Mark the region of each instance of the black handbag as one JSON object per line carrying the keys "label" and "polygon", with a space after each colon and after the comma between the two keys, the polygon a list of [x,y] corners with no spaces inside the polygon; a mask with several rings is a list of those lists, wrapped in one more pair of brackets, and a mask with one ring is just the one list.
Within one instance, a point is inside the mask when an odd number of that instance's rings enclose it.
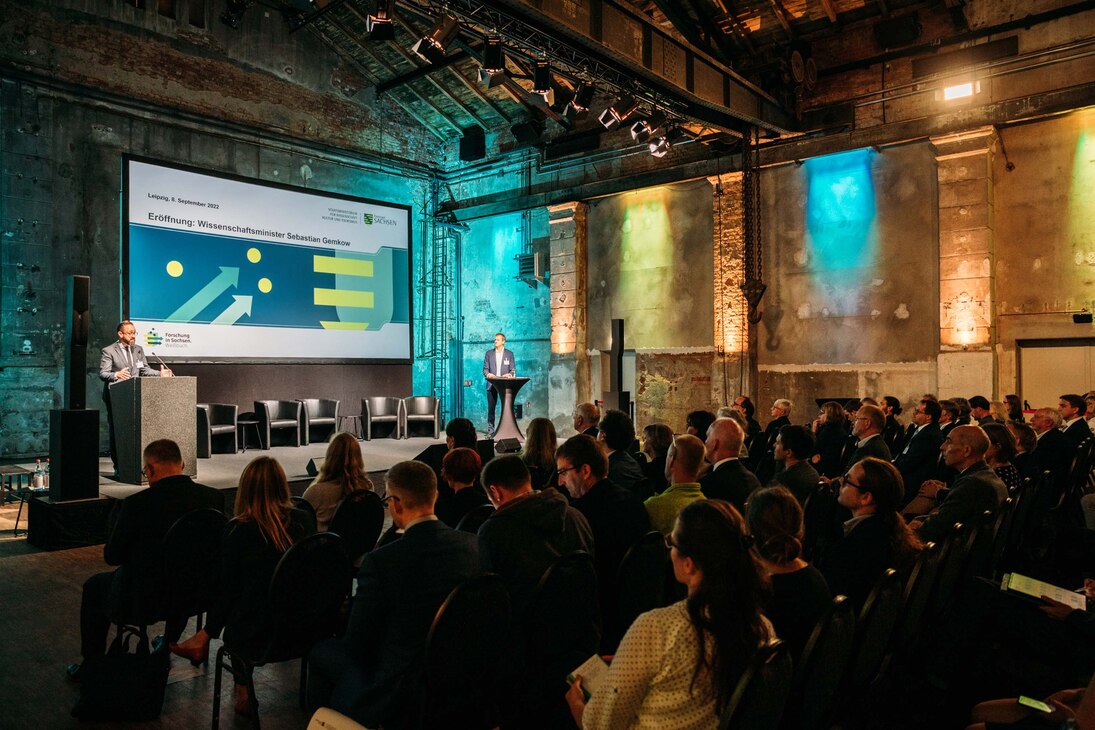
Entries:
{"label": "black handbag", "polygon": [[[166,643],[156,651],[149,651],[148,636],[130,626],[122,626],[106,654],[87,658],[81,671],[81,695],[71,714],[81,721],[147,721],[159,717],[162,709],[170,662],[170,656]],[[136,639],[135,651],[129,651],[131,639]]]}

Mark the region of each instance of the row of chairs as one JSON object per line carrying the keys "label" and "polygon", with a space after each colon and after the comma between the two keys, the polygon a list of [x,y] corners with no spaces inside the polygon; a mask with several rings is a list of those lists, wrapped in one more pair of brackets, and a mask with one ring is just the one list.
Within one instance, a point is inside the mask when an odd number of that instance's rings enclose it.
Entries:
{"label": "row of chairs", "polygon": [[286,445],[301,446],[324,441],[349,422],[350,430],[363,439],[372,440],[375,426],[391,427],[390,434],[396,438],[407,438],[412,424],[426,423],[431,427],[433,438],[439,438],[441,426],[440,402],[435,396],[412,396],[407,398],[373,397],[361,399],[361,415],[340,415],[340,401],[334,399],[256,400],[253,412],[240,414],[237,404],[217,403],[197,404],[198,458],[210,458],[213,453],[234,453],[239,450],[239,427],[245,428],[242,438],[246,441],[248,428],[253,428],[261,449],[268,449],[276,441]]}

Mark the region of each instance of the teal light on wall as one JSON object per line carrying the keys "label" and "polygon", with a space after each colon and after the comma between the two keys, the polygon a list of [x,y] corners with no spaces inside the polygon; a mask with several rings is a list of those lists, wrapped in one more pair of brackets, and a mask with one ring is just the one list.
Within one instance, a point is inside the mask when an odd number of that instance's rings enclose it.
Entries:
{"label": "teal light on wall", "polygon": [[867,266],[873,263],[878,249],[876,221],[877,211],[871,165],[874,150],[857,150],[835,155],[811,159],[805,162],[807,185],[806,224],[814,267],[822,269],[843,269]]}
{"label": "teal light on wall", "polygon": [[1078,133],[1069,192],[1069,229],[1071,248],[1075,255],[1075,264],[1090,264],[1095,256],[1095,116],[1086,117],[1088,122]]}

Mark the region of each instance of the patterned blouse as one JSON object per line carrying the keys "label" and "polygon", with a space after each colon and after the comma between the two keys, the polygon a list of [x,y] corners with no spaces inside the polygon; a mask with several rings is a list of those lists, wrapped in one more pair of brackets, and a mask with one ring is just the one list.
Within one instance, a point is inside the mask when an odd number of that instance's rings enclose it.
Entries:
{"label": "patterned blouse", "polygon": [[[604,678],[590,698],[583,715],[583,730],[714,730],[720,723],[715,711],[715,696],[704,676],[698,678],[694,690],[690,692],[698,642],[683,600],[668,607],[652,610],[639,616],[625,635]],[[770,637],[775,637],[771,625],[763,619]]]}
{"label": "patterned blouse", "polygon": [[1004,465],[993,468],[994,473],[1001,479],[1007,488],[1009,493],[1014,492],[1022,484],[1022,476],[1016,466],[1009,463]]}

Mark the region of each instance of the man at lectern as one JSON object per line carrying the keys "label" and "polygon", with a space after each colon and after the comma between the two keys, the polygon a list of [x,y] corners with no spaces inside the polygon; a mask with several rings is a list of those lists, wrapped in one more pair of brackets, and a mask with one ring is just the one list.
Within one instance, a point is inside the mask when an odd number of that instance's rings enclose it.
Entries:
{"label": "man at lectern", "polygon": [[165,364],[160,371],[150,367],[141,346],[135,344],[137,331],[132,321],[124,320],[118,324],[117,333],[118,341],[102,349],[100,368],[100,379],[104,382],[103,401],[107,412],[111,460],[116,474],[117,470],[117,452],[111,403],[109,391],[110,384],[136,377],[169,377],[174,374]]}
{"label": "man at lectern", "polygon": [[[483,371],[484,377],[492,375],[500,377],[514,377],[516,373],[513,352],[505,348],[506,336],[499,332],[494,338],[494,347],[485,353]],[[489,381],[486,384],[488,408],[488,437],[493,437],[495,428],[494,421],[496,405],[499,393]]]}

